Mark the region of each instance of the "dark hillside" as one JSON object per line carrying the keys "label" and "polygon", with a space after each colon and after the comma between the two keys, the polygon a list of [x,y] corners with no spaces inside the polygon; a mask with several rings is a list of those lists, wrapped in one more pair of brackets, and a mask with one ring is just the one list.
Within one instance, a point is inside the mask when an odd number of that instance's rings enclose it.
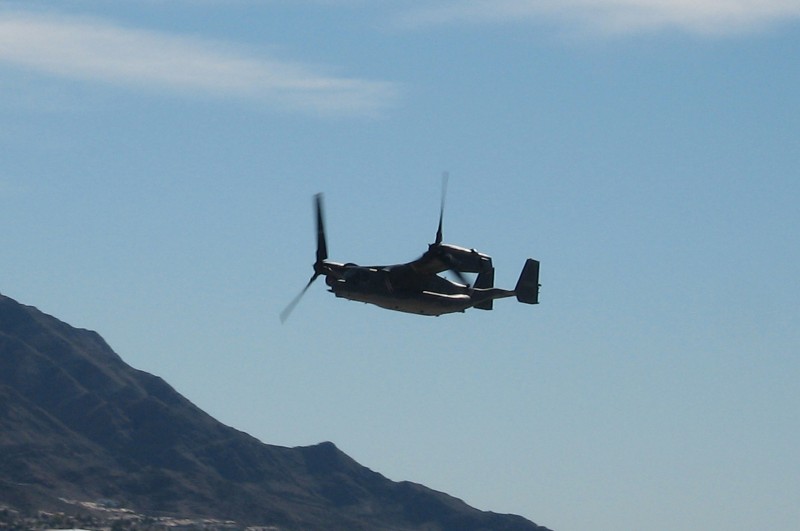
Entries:
{"label": "dark hillside", "polygon": [[130,367],[94,332],[78,329],[0,294],[0,503],[22,510],[61,507],[59,498],[86,500],[107,499],[143,513],[210,517],[293,530],[367,529],[372,530],[544,530],[519,516],[493,514],[473,509],[457,499],[412,483],[391,481],[357,463],[330,443],[298,448],[272,446],[214,420],[157,377]]}

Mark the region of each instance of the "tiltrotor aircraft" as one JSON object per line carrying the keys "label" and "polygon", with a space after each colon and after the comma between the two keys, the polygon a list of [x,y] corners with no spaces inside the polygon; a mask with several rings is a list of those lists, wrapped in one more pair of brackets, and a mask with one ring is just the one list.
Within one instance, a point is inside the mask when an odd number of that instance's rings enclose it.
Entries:
{"label": "tiltrotor aircraft", "polygon": [[[538,305],[539,283],[539,261],[528,258],[513,291],[494,287],[494,270],[491,257],[472,249],[442,243],[442,222],[444,207],[445,188],[444,182],[438,227],[434,241],[422,256],[408,263],[379,266],[362,266],[352,263],[329,262],[323,215],[322,194],[315,195],[317,241],[316,260],[313,265],[314,273],[304,288],[280,314],[281,322],[285,321],[307,290],[319,276],[324,276],[330,292],[341,298],[373,304],[386,309],[422,315],[437,316],[448,313],[463,312],[469,308],[491,310],[495,299],[515,296],[519,302]],[[438,274],[451,270],[461,283],[452,281]],[[463,273],[478,273],[471,287]]]}

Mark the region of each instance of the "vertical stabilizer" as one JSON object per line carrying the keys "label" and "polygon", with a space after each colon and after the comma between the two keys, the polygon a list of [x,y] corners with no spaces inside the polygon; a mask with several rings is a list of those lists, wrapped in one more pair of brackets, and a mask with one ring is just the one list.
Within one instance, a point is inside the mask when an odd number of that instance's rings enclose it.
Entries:
{"label": "vertical stabilizer", "polygon": [[521,273],[515,289],[515,293],[518,301],[523,303],[532,304],[538,304],[539,286],[539,272],[540,262],[533,259],[528,259],[525,264]]}
{"label": "vertical stabilizer", "polygon": [[[477,289],[488,289],[493,287],[494,283],[494,268],[492,267],[485,271],[478,274],[474,286]],[[475,305],[474,308],[485,310],[493,310],[493,299],[490,298]]]}

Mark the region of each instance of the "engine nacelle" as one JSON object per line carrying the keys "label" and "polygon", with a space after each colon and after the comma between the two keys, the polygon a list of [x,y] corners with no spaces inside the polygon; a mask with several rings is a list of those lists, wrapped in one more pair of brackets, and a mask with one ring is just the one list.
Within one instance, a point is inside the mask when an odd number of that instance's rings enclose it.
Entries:
{"label": "engine nacelle", "polygon": [[492,260],[490,256],[479,252],[474,249],[470,249],[454,245],[446,244],[440,244],[430,249],[435,249],[436,254],[446,256],[447,264],[452,268],[464,273],[480,273],[487,272],[492,269]]}

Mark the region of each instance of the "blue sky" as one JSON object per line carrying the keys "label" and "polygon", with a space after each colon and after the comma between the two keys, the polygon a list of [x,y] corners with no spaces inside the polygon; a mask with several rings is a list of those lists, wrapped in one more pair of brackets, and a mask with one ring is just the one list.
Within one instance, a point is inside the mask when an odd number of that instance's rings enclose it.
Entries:
{"label": "blue sky", "polygon": [[[516,513],[559,531],[592,529],[707,530],[794,529],[799,521],[800,291],[797,274],[800,185],[800,1],[627,0],[497,1],[75,1],[1,3],[0,8],[0,241],[0,291],[78,326],[96,330],[134,367],[157,374],[218,419],[268,443],[292,446],[331,440],[356,460],[392,479],[415,481],[452,494],[481,509]],[[443,239],[493,256],[498,286],[512,287],[526,257],[542,260],[541,305],[532,307],[499,300],[493,310],[424,319],[333,298],[318,281],[283,326],[277,315],[308,280],[315,255],[311,195],[325,191],[330,259],[375,264],[415,259],[435,237],[441,172],[450,173]]]}

